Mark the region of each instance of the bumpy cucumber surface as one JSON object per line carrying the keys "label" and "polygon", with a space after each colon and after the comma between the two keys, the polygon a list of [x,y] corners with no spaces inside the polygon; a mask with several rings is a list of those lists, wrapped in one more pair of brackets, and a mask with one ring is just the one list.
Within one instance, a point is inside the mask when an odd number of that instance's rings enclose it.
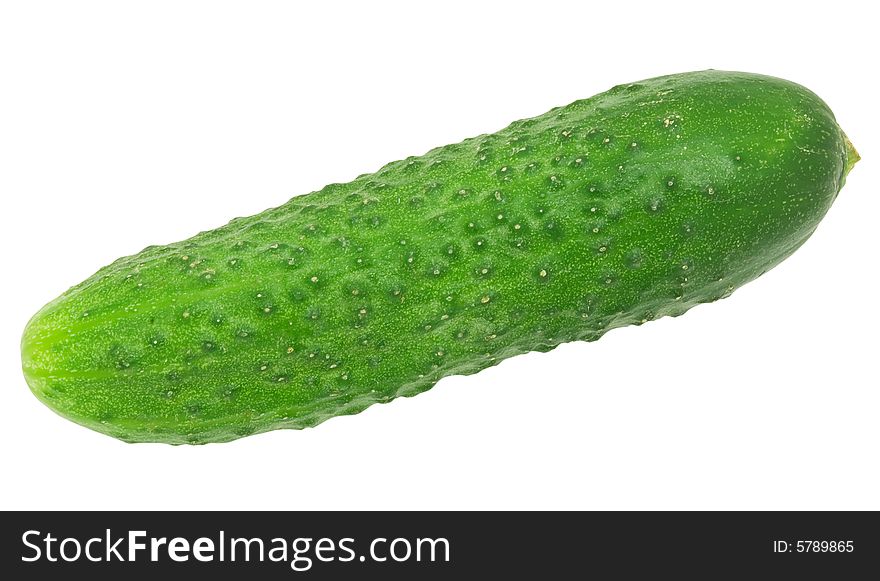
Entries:
{"label": "bumpy cucumber surface", "polygon": [[744,73],[709,71],[667,76],[621,86],[505,128],[384,166],[378,172],[291,199],[288,203],[171,245],[151,247],[112,263],[43,308],[28,324],[22,342],[23,369],[29,386],[39,399],[65,418],[128,442],[216,443],[278,428],[306,428],[334,416],[356,413],[373,404],[425,391],[446,375],[473,373],[520,353],[549,350],[566,341],[594,341],[613,328],[681,314],[697,304],[720,299],[779,263],[810,236],[838,193],[856,156],[827,106],[806,88],[780,79]]}

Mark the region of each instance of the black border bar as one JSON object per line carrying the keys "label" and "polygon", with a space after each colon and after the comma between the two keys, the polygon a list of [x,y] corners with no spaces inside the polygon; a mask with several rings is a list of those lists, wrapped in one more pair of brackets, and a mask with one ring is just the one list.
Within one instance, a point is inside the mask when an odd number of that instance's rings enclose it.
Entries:
{"label": "black border bar", "polygon": [[[751,579],[780,577],[843,579],[880,578],[880,520],[877,512],[416,512],[4,512],[0,569],[5,579],[61,579],[69,575],[86,575],[89,580],[155,578],[166,580],[203,578],[220,579],[344,579],[363,576],[387,579],[452,579],[459,575],[549,579],[594,577],[619,579],[640,578],[708,579],[733,575]],[[212,561],[199,561],[192,557],[180,562],[170,559],[162,544],[154,563],[147,548],[137,553],[134,562],[103,561],[107,535],[115,542],[122,538],[117,551],[125,555],[129,531],[145,531],[147,547],[153,538],[213,539]],[[81,558],[73,562],[47,560],[43,551],[39,560],[25,563],[23,557],[33,558],[36,552],[22,541],[29,530],[27,539],[43,549],[42,538],[51,533],[56,559],[60,539],[73,538],[66,546],[68,557],[92,538],[103,539],[92,544],[93,555],[102,555],[100,563]],[[264,543],[263,562],[254,555],[246,563],[239,544],[239,559],[220,561],[216,550],[221,538],[261,538]],[[388,544],[399,537],[395,557],[402,557],[422,539],[443,540],[431,561],[427,550],[419,561],[412,556],[400,563],[389,557]],[[267,551],[289,541],[287,560],[269,561]],[[297,538],[299,552],[299,571],[290,567]],[[330,539],[322,544],[321,561],[316,557],[317,539]]]}

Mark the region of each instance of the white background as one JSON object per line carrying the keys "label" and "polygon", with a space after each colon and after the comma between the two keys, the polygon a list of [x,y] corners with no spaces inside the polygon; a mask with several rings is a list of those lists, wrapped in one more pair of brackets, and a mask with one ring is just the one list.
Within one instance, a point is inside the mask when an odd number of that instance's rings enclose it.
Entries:
{"label": "white background", "polygon": [[[876,22],[860,4],[777,3],[563,3],[546,0],[531,3],[149,2],[4,2],[0,11],[0,307],[0,509],[349,509],[484,508],[629,509],[880,509],[880,383],[878,379],[878,143],[876,75]],[[567,344],[550,353],[523,355],[474,376],[447,378],[431,391],[302,431],[277,431],[218,446],[127,445],[60,419],[31,395],[20,373],[19,338],[27,319],[46,302],[108,262],[152,244],[176,241],[337,181],[347,181],[392,160],[503,127],[510,122],[641,78],[705,68],[743,70],[781,76],[808,86],[825,99],[864,158],[813,239],[785,263],[723,302],[698,307],[683,317],[614,331],[597,343]]]}

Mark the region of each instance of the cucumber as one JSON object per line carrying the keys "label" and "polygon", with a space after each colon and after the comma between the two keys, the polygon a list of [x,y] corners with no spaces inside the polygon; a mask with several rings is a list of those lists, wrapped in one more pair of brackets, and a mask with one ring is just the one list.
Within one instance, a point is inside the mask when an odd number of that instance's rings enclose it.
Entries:
{"label": "cucumber", "polygon": [[513,124],[504,129],[392,163],[345,184],[335,184],[175,244],[153,246],[112,263],[44,307],[29,321],[22,340],[23,371],[33,393],[59,415],[127,442],[218,443],[278,428],[307,428],[334,416],[358,413],[372,404],[421,393],[447,375],[471,374],[522,352],[549,350],[566,341],[594,341],[611,329],[681,314],[697,304],[719,300],[780,262],[806,241],[832,203],[858,157],[827,106],[808,89],[781,79],[737,72],[707,71],[667,76],[629,84]]}

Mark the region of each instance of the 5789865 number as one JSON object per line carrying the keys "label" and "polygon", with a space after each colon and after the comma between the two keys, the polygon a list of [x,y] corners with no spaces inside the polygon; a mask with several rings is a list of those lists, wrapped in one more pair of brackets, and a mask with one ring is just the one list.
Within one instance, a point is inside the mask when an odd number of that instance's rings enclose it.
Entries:
{"label": "5789865 number", "polygon": [[795,548],[796,552],[854,552],[854,547],[853,541],[849,541],[805,540],[798,540]]}

